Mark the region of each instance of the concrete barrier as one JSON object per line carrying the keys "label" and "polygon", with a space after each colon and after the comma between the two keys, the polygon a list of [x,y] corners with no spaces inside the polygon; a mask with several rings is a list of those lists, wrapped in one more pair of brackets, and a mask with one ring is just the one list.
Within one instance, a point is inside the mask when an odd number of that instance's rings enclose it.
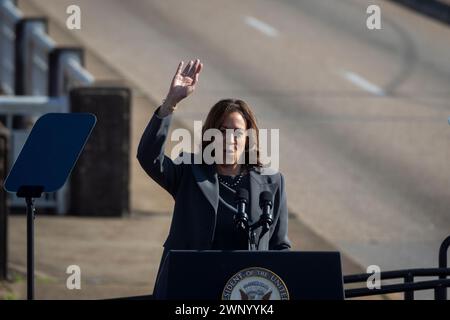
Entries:
{"label": "concrete barrier", "polygon": [[70,100],[71,112],[90,112],[97,116],[98,122],[72,174],[70,188],[70,212],[78,215],[101,216],[120,216],[129,213],[129,187],[130,183],[129,176],[130,132],[130,115],[131,93],[128,88],[118,87],[101,87],[75,88],[70,93]]}

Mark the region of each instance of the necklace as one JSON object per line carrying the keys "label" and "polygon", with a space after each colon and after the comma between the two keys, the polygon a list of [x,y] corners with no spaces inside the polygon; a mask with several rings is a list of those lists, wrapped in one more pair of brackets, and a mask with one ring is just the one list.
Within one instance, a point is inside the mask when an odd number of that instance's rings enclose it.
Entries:
{"label": "necklace", "polygon": [[230,183],[224,180],[221,176],[222,175],[218,175],[219,182],[231,188],[233,188],[237,187],[240,183],[243,177],[242,173],[237,176],[236,182],[235,180],[233,183]]}

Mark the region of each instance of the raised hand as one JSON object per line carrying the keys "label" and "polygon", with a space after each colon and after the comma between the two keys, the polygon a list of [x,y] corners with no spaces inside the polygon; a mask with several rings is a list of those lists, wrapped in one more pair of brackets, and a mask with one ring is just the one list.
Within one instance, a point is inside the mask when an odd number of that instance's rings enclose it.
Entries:
{"label": "raised hand", "polygon": [[201,72],[203,65],[198,58],[194,61],[191,60],[185,67],[183,71],[184,62],[182,60],[179,64],[176,73],[173,78],[167,95],[166,102],[173,107],[183,99],[189,96],[194,90],[199,78],[199,73]]}

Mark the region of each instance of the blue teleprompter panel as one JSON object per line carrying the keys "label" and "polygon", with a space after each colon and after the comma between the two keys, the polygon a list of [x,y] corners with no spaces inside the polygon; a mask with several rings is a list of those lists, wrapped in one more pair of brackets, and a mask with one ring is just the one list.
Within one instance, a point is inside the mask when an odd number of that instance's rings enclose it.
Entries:
{"label": "blue teleprompter panel", "polygon": [[48,113],[39,118],[33,127],[31,132],[11,170],[7,178],[4,186],[7,191],[14,193],[18,192],[20,187],[38,187],[44,192],[54,192],[63,186],[82,151],[96,123],[96,119],[95,115],[88,113]]}

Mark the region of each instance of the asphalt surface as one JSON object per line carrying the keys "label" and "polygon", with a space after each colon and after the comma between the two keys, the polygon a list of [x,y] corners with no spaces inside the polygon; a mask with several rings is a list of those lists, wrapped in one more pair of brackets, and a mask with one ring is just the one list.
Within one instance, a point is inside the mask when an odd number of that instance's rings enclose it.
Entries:
{"label": "asphalt surface", "polygon": [[[289,209],[306,225],[364,266],[377,264],[382,270],[436,266],[439,243],[450,234],[449,164],[450,132],[447,122],[450,105],[450,29],[444,25],[387,1],[326,0],[294,1],[236,1],[58,0],[30,0],[55,20],[64,25],[67,15],[64,11],[68,5],[78,4],[83,12],[81,30],[70,31],[82,44],[99,55],[145,93],[157,99],[164,98],[178,61],[199,57],[205,63],[197,91],[181,105],[175,117],[184,126],[191,127],[194,120],[202,120],[211,106],[220,98],[239,97],[250,103],[257,115],[262,128],[280,128],[280,167],[286,178]],[[382,11],[382,30],[366,29],[366,9],[369,4],[379,4]]]}

